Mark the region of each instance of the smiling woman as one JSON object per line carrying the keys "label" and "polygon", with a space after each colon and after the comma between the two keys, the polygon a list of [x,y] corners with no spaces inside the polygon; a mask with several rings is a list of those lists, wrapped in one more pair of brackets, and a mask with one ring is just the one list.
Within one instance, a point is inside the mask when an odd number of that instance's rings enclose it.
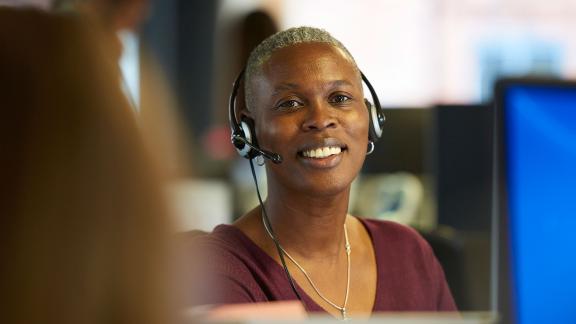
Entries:
{"label": "smiling woman", "polygon": [[[412,229],[395,223],[358,218],[348,214],[350,188],[379,132],[374,130],[382,121],[369,101],[365,99],[362,84],[363,77],[352,56],[341,43],[323,30],[307,27],[299,27],[280,32],[263,41],[252,53],[247,64],[245,80],[246,106],[232,104],[231,122],[235,132],[240,128],[245,140],[260,148],[245,157],[254,158],[262,149],[282,156],[282,163],[266,163],[268,197],[263,203],[230,225],[220,225],[209,235],[201,238],[198,243],[204,253],[210,253],[206,274],[217,287],[203,292],[195,303],[225,304],[299,299],[308,312],[327,312],[339,318],[364,317],[379,311],[455,311],[455,306],[441,267],[427,243]],[[245,144],[235,143],[241,153]]]}

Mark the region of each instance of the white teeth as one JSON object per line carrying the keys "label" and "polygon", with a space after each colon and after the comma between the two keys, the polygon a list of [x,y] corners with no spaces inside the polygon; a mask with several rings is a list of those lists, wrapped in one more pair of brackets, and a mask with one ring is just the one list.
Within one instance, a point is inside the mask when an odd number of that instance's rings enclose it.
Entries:
{"label": "white teeth", "polygon": [[324,158],[332,155],[336,155],[341,153],[341,148],[339,147],[322,147],[324,148],[320,148],[309,150],[303,151],[302,153],[304,157],[317,158]]}

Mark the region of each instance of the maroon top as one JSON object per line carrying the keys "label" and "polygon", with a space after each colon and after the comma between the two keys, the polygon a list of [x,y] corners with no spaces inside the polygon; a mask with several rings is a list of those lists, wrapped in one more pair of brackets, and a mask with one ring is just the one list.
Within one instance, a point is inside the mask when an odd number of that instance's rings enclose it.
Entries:
{"label": "maroon top", "polygon": [[[377,270],[377,289],[373,308],[373,312],[388,311],[456,311],[456,307],[442,269],[426,241],[414,229],[392,222],[359,218],[371,237],[375,251]],[[218,225],[212,233],[199,239],[195,245],[207,253],[202,261],[207,270],[202,283],[205,288],[196,298],[195,304],[219,304],[260,302],[296,299],[282,266],[255,244],[240,230],[230,225]],[[301,296],[306,310],[310,312],[326,312],[311,299],[296,283],[297,289]]]}

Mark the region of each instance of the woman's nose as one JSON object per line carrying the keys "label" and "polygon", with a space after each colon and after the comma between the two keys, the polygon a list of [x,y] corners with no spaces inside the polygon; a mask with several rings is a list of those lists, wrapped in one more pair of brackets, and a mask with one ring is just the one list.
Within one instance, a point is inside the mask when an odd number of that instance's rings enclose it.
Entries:
{"label": "woman's nose", "polygon": [[334,128],[337,124],[337,120],[333,110],[328,103],[322,102],[317,102],[309,105],[307,114],[305,119],[302,125],[303,129],[307,131],[314,130],[322,130],[326,128]]}

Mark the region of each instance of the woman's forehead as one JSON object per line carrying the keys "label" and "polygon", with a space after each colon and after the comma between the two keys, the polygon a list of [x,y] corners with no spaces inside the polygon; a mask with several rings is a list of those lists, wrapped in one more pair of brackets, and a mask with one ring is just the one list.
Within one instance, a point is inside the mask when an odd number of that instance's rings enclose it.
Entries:
{"label": "woman's forehead", "polygon": [[295,63],[304,63],[316,59],[328,57],[338,60],[348,61],[349,64],[354,65],[351,59],[343,50],[329,43],[317,42],[308,42],[306,43],[301,43],[295,44],[278,49],[272,53],[264,65],[270,65],[286,63],[286,64]]}
{"label": "woman's forehead", "polygon": [[270,81],[288,77],[305,78],[309,74],[321,74],[341,77],[347,77],[359,80],[359,72],[354,63],[342,49],[327,43],[300,43],[283,48],[274,52],[263,66],[262,73],[264,77]]}

